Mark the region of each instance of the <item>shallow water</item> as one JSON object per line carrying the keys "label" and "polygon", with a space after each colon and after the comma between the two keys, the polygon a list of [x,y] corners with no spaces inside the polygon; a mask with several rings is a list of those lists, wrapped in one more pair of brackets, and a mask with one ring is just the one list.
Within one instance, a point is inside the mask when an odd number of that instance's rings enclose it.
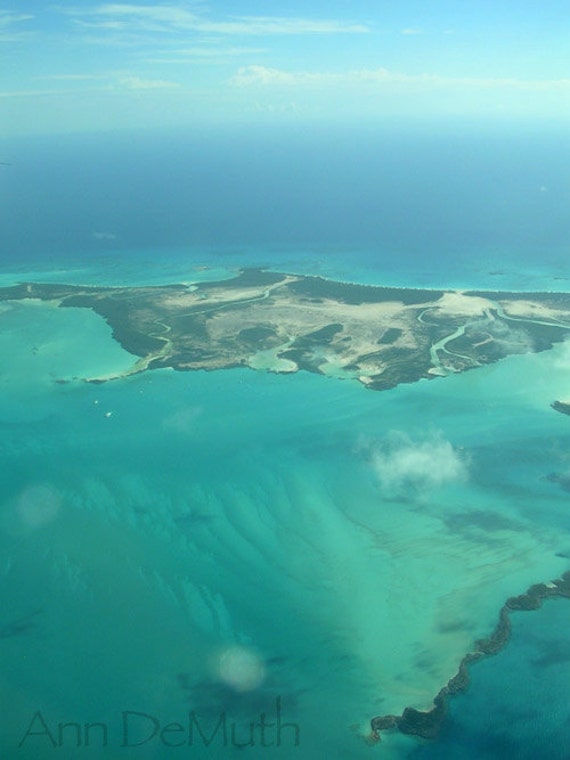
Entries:
{"label": "shallow water", "polygon": [[[92,730],[90,756],[163,757],[185,733],[152,734],[156,722],[131,714],[127,746],[123,747],[122,712],[144,713],[162,724],[182,723],[193,708],[206,738],[213,734],[221,713],[226,713],[228,736],[216,732],[209,746],[196,730],[191,751],[198,757],[226,757],[243,751],[255,757],[287,750],[299,758],[382,756],[405,757],[417,747],[414,739],[386,735],[380,749],[365,745],[370,717],[410,705],[425,709],[477,638],[490,634],[504,599],[569,568],[567,493],[545,476],[568,469],[570,435],[565,417],[550,410],[549,401],[567,393],[568,346],[542,354],[515,357],[476,371],[376,393],[352,382],[301,373],[281,376],[249,370],[184,374],[164,369],[96,386],[83,379],[131,366],[133,358],[113,342],[107,325],[91,312],[19,303],[2,310],[3,393],[0,403],[2,470],[2,702],[6,705],[2,744],[15,757],[76,757],[79,739],[73,726],[57,737],[58,723],[104,723],[108,739]],[[278,698],[284,722],[281,747],[262,746],[258,728],[254,747],[234,747],[249,740],[249,722],[274,721]],[[477,669],[490,677],[497,704],[511,697],[495,691],[510,660],[502,655]],[[544,634],[559,637],[557,625],[538,612]],[[441,747],[455,747],[456,735],[449,728]],[[262,740],[268,744],[277,739],[273,727]]]}
{"label": "shallow water", "polygon": [[[413,705],[426,708],[477,638],[490,635],[504,599],[570,568],[568,491],[570,419],[549,409],[554,398],[570,398],[568,343],[542,354],[511,357],[493,366],[378,393],[341,378],[244,370],[185,374],[163,369],[95,386],[83,380],[127,370],[137,360],[117,346],[105,321],[85,310],[22,302],[0,304],[0,705],[0,747],[9,758],[161,758],[191,753],[192,757],[405,758],[545,757],[560,760],[568,754],[567,600],[550,601],[538,612],[513,614],[513,640],[499,655],[473,665],[470,691],[450,701],[450,718],[434,745],[391,733],[373,748],[364,742],[371,717]],[[389,286],[510,290],[566,290],[568,282],[568,135],[518,133],[507,125],[494,134],[461,126],[441,132],[377,129],[354,133],[179,135],[102,136],[12,141],[3,151],[12,166],[3,175],[1,286],[26,281],[97,285],[148,285],[225,278],[247,265]],[[188,711],[194,711],[193,744],[188,744]],[[250,722],[255,723],[255,747],[247,745]]]}

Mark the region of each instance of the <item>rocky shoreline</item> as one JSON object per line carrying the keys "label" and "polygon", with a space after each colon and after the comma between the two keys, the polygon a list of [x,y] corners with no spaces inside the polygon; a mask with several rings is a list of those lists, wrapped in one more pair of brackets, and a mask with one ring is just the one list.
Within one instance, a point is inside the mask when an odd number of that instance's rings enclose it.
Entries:
{"label": "rocky shoreline", "polygon": [[499,620],[492,634],[487,638],[479,640],[475,643],[474,650],[466,654],[461,661],[457,672],[439,692],[435,697],[433,707],[429,710],[423,711],[410,707],[405,708],[401,716],[387,715],[372,718],[370,742],[380,741],[380,731],[397,730],[402,733],[426,739],[436,739],[447,715],[447,701],[449,697],[465,690],[469,683],[469,665],[482,658],[496,654],[505,646],[509,639],[511,630],[510,613],[514,611],[539,609],[544,599],[556,597],[570,598],[570,571],[566,571],[560,578],[547,583],[534,584],[524,594],[509,598],[499,612]]}
{"label": "rocky shoreline", "polygon": [[557,400],[551,404],[551,408],[563,414],[570,415],[570,403]]}

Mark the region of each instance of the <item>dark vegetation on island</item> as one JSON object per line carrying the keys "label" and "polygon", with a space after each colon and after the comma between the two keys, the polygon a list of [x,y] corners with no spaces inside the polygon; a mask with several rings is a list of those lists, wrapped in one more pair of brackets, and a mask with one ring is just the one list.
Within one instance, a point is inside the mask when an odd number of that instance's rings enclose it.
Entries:
{"label": "dark vegetation on island", "polygon": [[[512,354],[543,351],[566,339],[570,325],[570,295],[561,293],[507,293],[476,291],[462,294],[461,298],[479,297],[487,299],[488,307],[478,313],[469,303],[465,312],[449,310],[443,304],[449,291],[384,287],[331,281],[317,276],[292,275],[256,268],[240,270],[232,279],[146,287],[94,287],[73,285],[25,283],[0,289],[0,300],[40,299],[53,302],[63,308],[90,308],[106,320],[115,338],[125,350],[139,358],[129,374],[149,369],[170,367],[180,371],[207,370],[257,366],[255,357],[260,351],[274,350],[276,372],[301,370],[358,379],[370,390],[386,390],[402,384],[463,371],[494,362]],[[559,319],[539,319],[505,314],[509,303],[523,300],[555,309]],[[565,403],[556,401],[552,408],[567,414]],[[280,360],[289,360],[283,369]],[[387,308],[373,308],[386,303]]]}
{"label": "dark vegetation on island", "polygon": [[413,383],[423,379],[433,379],[426,371],[430,366],[430,358],[429,345],[416,349],[411,349],[391,347],[378,354],[365,354],[367,361],[373,361],[376,356],[387,364],[382,372],[376,375],[371,375],[366,387],[371,390],[386,390],[393,388],[402,383]]}
{"label": "dark vegetation on island", "polygon": [[[485,347],[478,357],[486,363],[492,363],[504,357],[505,343],[510,342],[514,348],[518,339],[522,349],[525,333],[532,341],[532,348],[535,353],[550,349],[556,343],[561,342],[568,336],[568,328],[563,326],[532,323],[532,330],[520,335],[512,333],[512,321],[520,321],[521,325],[527,324],[525,320],[510,317],[508,323],[496,317],[491,324],[480,323],[467,326],[464,334],[449,343],[448,347],[458,354],[468,353],[475,343]],[[515,330],[521,329],[517,326]]]}
{"label": "dark vegetation on island", "polygon": [[570,403],[557,400],[550,405],[554,410],[559,412],[563,414],[570,415]]}
{"label": "dark vegetation on island", "polygon": [[394,288],[379,286],[339,282],[316,276],[306,276],[290,286],[291,291],[297,295],[312,298],[324,298],[348,304],[357,305],[390,301],[399,301],[407,305],[421,304],[427,301],[435,301],[443,295],[443,291],[433,290]]}
{"label": "dark vegetation on island", "polygon": [[497,624],[490,637],[476,641],[474,650],[466,654],[461,661],[457,672],[439,692],[434,699],[434,707],[424,712],[410,707],[405,708],[401,716],[387,715],[375,717],[371,720],[371,732],[370,741],[375,742],[381,740],[380,731],[397,730],[402,733],[426,739],[436,739],[439,734],[447,715],[447,704],[448,698],[465,691],[469,684],[469,666],[482,658],[497,654],[508,642],[511,632],[510,613],[514,611],[526,611],[539,609],[543,600],[554,598],[570,598],[570,571],[566,571],[560,578],[547,583],[534,584],[523,594],[508,599],[500,610]]}
{"label": "dark vegetation on island", "polygon": [[467,290],[464,295],[476,297],[491,298],[497,301],[505,300],[508,301],[515,301],[521,299],[538,302],[547,302],[562,309],[567,309],[569,294],[564,292],[516,291],[493,291]]}
{"label": "dark vegetation on island", "polygon": [[279,283],[283,280],[283,274],[259,268],[249,268],[240,271],[236,277],[219,281],[207,281],[205,284],[209,287],[222,287],[226,289],[238,289],[246,287],[269,286]]}
{"label": "dark vegetation on island", "polygon": [[401,336],[402,332],[401,328],[388,328],[378,340],[378,344],[392,344]]}

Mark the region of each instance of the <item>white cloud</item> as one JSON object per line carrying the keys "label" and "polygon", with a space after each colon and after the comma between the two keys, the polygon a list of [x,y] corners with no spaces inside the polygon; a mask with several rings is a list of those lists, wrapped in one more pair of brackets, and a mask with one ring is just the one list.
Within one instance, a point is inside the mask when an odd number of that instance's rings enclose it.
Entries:
{"label": "white cloud", "polygon": [[570,78],[550,80],[528,80],[500,78],[457,77],[445,77],[431,73],[411,74],[391,71],[384,68],[353,70],[343,72],[289,71],[257,65],[251,65],[239,68],[237,73],[230,80],[231,84],[238,87],[278,85],[301,87],[313,85],[324,86],[337,86],[341,85],[352,86],[360,84],[371,85],[404,85],[442,88],[447,87],[466,87],[486,89],[504,88],[534,91],[563,91],[570,90]]}
{"label": "white cloud", "polygon": [[[188,28],[197,20],[197,16],[189,11],[177,6],[161,6],[125,4],[104,4],[85,10],[76,7],[64,10],[70,15],[97,18],[108,17],[106,21],[84,22],[92,26],[104,27],[109,24],[124,23],[134,23],[154,26],[157,31],[173,26]],[[112,19],[125,19],[125,22],[117,22]]]}
{"label": "white cloud", "polygon": [[128,30],[129,26],[128,22],[118,21],[92,22],[85,21],[80,19],[76,19],[75,23],[82,28],[93,29],[99,29],[117,31]]}
{"label": "white cloud", "polygon": [[554,365],[557,369],[570,370],[570,337],[567,337],[561,345],[557,350]]}
{"label": "white cloud", "polygon": [[293,17],[269,16],[232,16],[220,20],[192,12],[183,7],[167,5],[104,4],[86,11],[78,8],[64,9],[65,14],[74,16],[77,24],[85,27],[121,31],[139,31],[165,33],[171,33],[177,31],[191,31],[229,35],[267,35],[365,33],[370,30],[366,25],[329,19],[313,19]]}
{"label": "white cloud", "polygon": [[233,645],[221,651],[217,659],[216,668],[218,678],[229,687],[238,692],[248,692],[258,688],[266,678],[266,670],[264,662],[257,652],[250,648],[239,645]]}
{"label": "white cloud", "polygon": [[176,49],[165,52],[158,53],[157,57],[149,58],[145,59],[147,63],[160,64],[172,64],[199,63],[203,62],[212,63],[219,61],[225,61],[232,58],[248,55],[261,55],[267,53],[267,49],[259,47],[251,47],[197,46],[192,48]]}
{"label": "white cloud", "polygon": [[[65,95],[75,92],[73,90],[55,89],[38,89],[34,90],[17,90],[0,92],[0,98],[28,98],[47,97]],[[98,91],[98,87],[97,90],[91,89],[88,91]]]}
{"label": "white cloud", "polygon": [[108,75],[98,74],[59,74],[55,75],[49,75],[39,76],[35,78],[36,80],[63,81],[77,82],[90,81],[99,81],[108,79]]}
{"label": "white cloud", "polygon": [[164,80],[144,79],[137,76],[127,76],[119,79],[118,83],[122,86],[130,90],[145,90],[168,89],[173,89],[181,87],[179,83]]}
{"label": "white cloud", "polygon": [[274,115],[294,114],[298,114],[303,111],[303,108],[298,104],[294,102],[286,102],[282,103],[257,103],[255,106],[255,110],[259,113]]}
{"label": "white cloud", "polygon": [[362,83],[373,83],[380,84],[396,82],[406,82],[425,81],[433,78],[428,75],[412,76],[391,72],[383,68],[371,70],[355,70],[347,72],[293,72],[257,65],[240,67],[236,75],[231,78],[231,84],[241,87],[245,86],[268,85],[283,85],[299,87],[310,85],[325,85],[335,86],[344,84],[351,85]]}
{"label": "white cloud", "polygon": [[198,27],[200,31],[207,31],[228,34],[259,35],[267,35],[276,34],[280,35],[319,34],[342,34],[346,33],[359,34],[370,31],[365,25],[345,23],[333,20],[313,20],[301,18],[269,17],[241,17],[232,21],[200,23]]}
{"label": "white cloud", "polygon": [[[108,72],[100,75],[68,74],[46,75],[35,79],[39,81],[50,81],[68,83],[69,87],[65,89],[38,89],[7,91],[0,92],[0,98],[26,98],[56,96],[68,96],[78,94],[112,92],[120,90],[139,91],[173,90],[181,87],[180,83],[168,80],[158,79],[147,79],[128,72]],[[89,86],[82,86],[87,82]],[[93,82],[100,83],[94,86]]]}
{"label": "white cloud", "polygon": [[15,42],[29,38],[30,31],[22,31],[20,27],[21,23],[34,19],[34,16],[30,14],[23,14],[0,10],[0,42]]}
{"label": "white cloud", "polygon": [[[493,339],[494,343],[505,355],[510,354],[519,354],[530,353],[535,350],[535,343],[531,335],[521,327],[515,326],[515,322],[500,321],[496,320],[490,323],[486,320],[480,324],[481,337],[483,338],[490,335]],[[477,330],[477,325],[473,325],[473,329]]]}
{"label": "white cloud", "polygon": [[423,34],[423,30],[416,28],[406,28],[401,30],[401,34],[404,35],[412,35],[410,36]]}
{"label": "white cloud", "polygon": [[338,78],[338,75],[325,74],[316,72],[290,72],[274,68],[257,65],[241,66],[237,72],[230,80],[231,84],[239,87],[274,85],[301,86],[312,84],[320,84],[330,81],[332,77]]}
{"label": "white cloud", "polygon": [[0,10],[0,29],[3,29],[12,25],[20,23],[20,22],[30,20],[34,18],[34,16],[30,14],[21,14],[13,13],[6,11]]}
{"label": "white cloud", "polygon": [[465,455],[453,447],[451,443],[440,435],[434,435],[419,441],[414,441],[403,433],[393,433],[381,447],[372,448],[371,455],[372,466],[377,476],[383,493],[388,497],[407,495],[418,495],[455,482],[461,482],[468,479],[468,461]]}

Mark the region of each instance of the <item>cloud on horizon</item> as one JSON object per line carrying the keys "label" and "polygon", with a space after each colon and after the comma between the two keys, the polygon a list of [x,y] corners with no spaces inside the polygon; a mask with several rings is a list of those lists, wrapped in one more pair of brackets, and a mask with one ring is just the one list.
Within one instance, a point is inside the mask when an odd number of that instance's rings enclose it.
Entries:
{"label": "cloud on horizon", "polygon": [[564,91],[570,89],[570,78],[547,80],[526,80],[510,78],[447,77],[429,73],[409,74],[392,71],[385,68],[351,70],[343,72],[320,71],[289,71],[257,65],[252,65],[239,68],[237,73],[230,80],[230,84],[237,87],[247,87],[275,85],[293,87],[330,86],[381,85],[418,85],[436,88],[455,87],[466,87],[486,89],[505,88],[531,91],[554,90]]}
{"label": "cloud on horizon", "polygon": [[98,93],[107,93],[131,91],[177,90],[183,85],[174,81],[159,79],[150,79],[131,74],[108,73],[97,75],[69,74],[49,75],[37,77],[35,81],[50,81],[67,83],[76,87],[52,89],[35,89],[0,92],[0,98],[29,98],[59,96],[72,96],[77,94]]}
{"label": "cloud on horizon", "polygon": [[249,55],[263,55],[268,52],[266,48],[256,47],[238,47],[208,46],[199,44],[194,47],[159,52],[153,57],[146,58],[144,62],[154,64],[177,64],[215,63],[218,61],[226,61],[237,57]]}
{"label": "cloud on horizon", "polygon": [[126,76],[128,77],[123,77],[118,80],[118,84],[130,90],[145,90],[168,89],[179,88],[181,85],[175,82],[163,80],[145,79],[135,76]]}

